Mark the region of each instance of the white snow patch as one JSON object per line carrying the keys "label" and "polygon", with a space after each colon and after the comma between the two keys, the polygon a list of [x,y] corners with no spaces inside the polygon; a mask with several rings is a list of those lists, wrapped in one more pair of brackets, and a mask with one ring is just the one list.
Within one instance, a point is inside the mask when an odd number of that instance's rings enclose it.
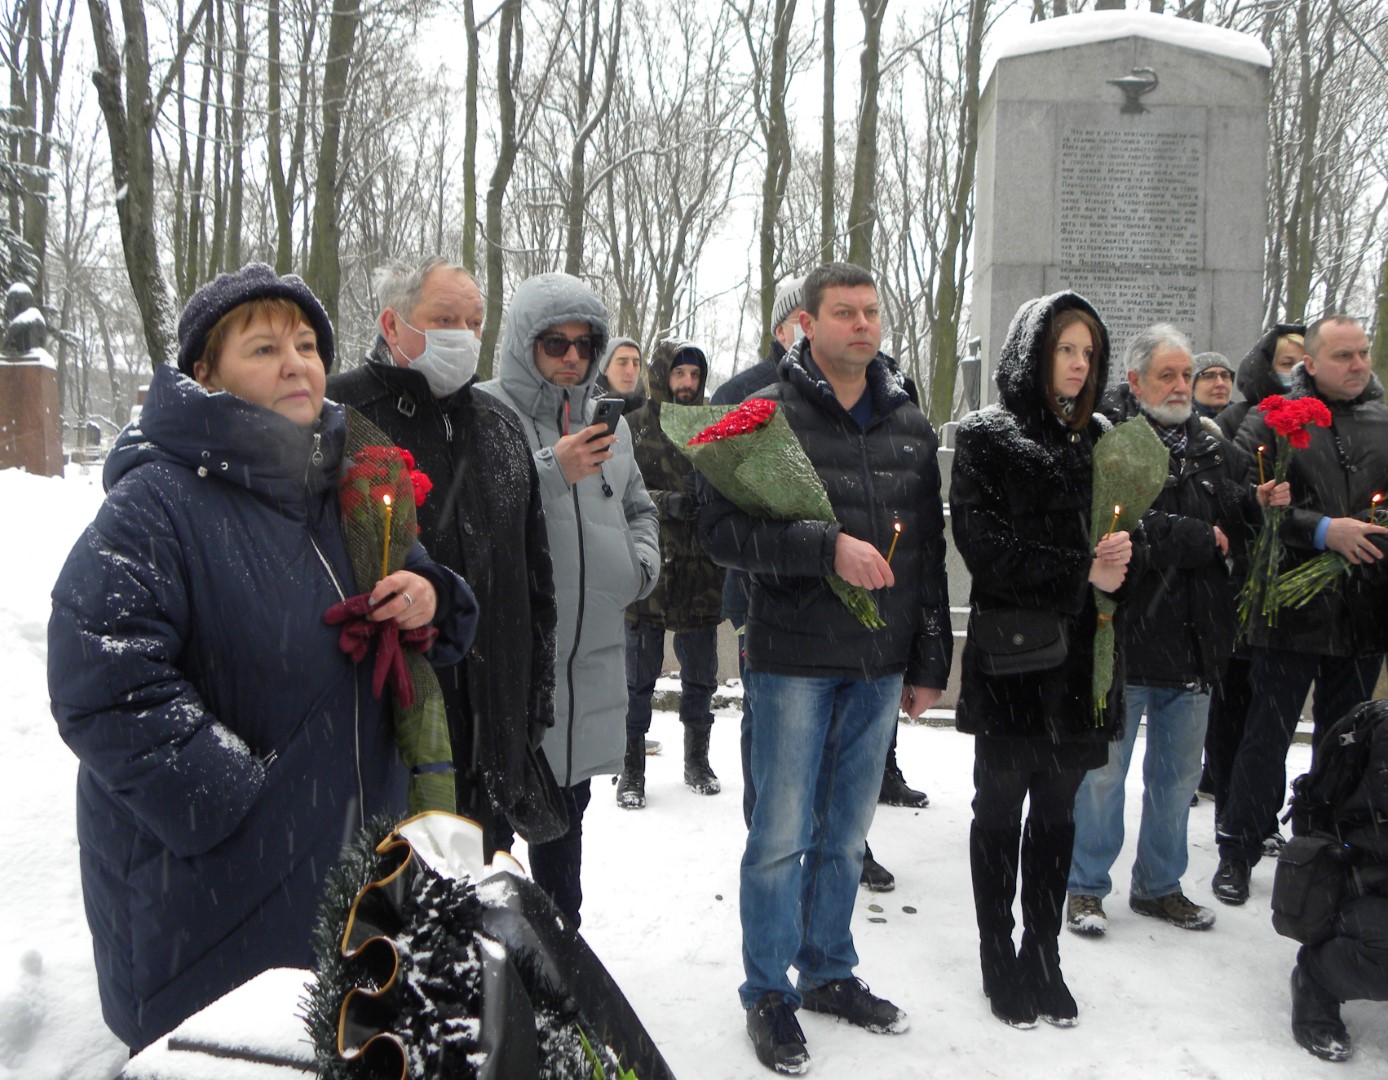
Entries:
{"label": "white snow patch", "polygon": [[1172,16],[1162,16],[1135,11],[1092,11],[1010,27],[994,38],[984,59],[980,84],[986,86],[995,65],[1000,59],[1137,36],[1175,46],[1265,67],[1271,67],[1271,54],[1255,36]]}

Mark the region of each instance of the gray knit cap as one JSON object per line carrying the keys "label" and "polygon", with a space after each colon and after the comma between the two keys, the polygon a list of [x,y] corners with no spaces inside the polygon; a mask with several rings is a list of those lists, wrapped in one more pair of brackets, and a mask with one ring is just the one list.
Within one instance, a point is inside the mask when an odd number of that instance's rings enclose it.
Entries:
{"label": "gray knit cap", "polygon": [[1193,371],[1192,382],[1208,369],[1214,367],[1222,367],[1233,375],[1235,371],[1234,365],[1222,354],[1215,352],[1203,352],[1193,356]]}
{"label": "gray knit cap", "polygon": [[783,283],[776,295],[772,310],[772,329],[779,327],[795,308],[803,307],[804,299],[803,289],[806,278],[802,277],[790,279]]}
{"label": "gray knit cap", "polygon": [[331,323],[321,303],[301,278],[295,275],[279,276],[268,264],[250,263],[234,273],[223,273],[197,290],[189,300],[180,316],[178,327],[178,369],[192,377],[194,365],[204,354],[209,333],[221,318],[236,307],[254,300],[277,297],[292,301],[301,309],[317,335],[317,350],[327,372],[331,371],[334,359],[334,336]]}

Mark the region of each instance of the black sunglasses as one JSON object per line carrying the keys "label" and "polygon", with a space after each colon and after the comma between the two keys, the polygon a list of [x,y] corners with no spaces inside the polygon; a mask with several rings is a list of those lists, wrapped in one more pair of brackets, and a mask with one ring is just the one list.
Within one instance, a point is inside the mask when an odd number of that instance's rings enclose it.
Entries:
{"label": "black sunglasses", "polygon": [[551,334],[537,338],[546,356],[553,359],[559,359],[564,357],[572,346],[580,360],[591,360],[592,350],[592,338],[588,336],[582,336],[572,339],[560,334]]}

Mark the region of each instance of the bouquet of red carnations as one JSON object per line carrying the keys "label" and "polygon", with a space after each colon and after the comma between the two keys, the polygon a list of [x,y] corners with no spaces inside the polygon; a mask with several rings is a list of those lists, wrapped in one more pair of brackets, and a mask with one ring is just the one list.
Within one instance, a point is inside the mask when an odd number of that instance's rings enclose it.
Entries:
{"label": "bouquet of red carnations", "polygon": [[[747,514],[771,520],[836,522],[827,492],[786,419],[772,400],[752,398],[737,406],[686,406],[661,408],[661,429],[717,491]],[[831,574],[826,579],[830,588],[866,628],[879,629],[885,625],[869,591]]]}
{"label": "bouquet of red carnations", "polygon": [[[1288,601],[1289,589],[1278,589],[1278,575],[1282,552],[1280,530],[1288,507],[1270,507],[1264,510],[1264,519],[1251,555],[1249,575],[1238,596],[1238,620],[1240,637],[1246,635],[1255,616],[1265,618],[1270,626],[1276,624],[1278,610]],[[1293,451],[1307,448],[1310,444],[1312,426],[1327,427],[1331,426],[1331,415],[1325,403],[1314,397],[1286,398],[1280,395],[1272,395],[1259,402],[1258,410],[1277,438],[1272,480],[1278,483],[1284,482],[1288,475]],[[1263,447],[1258,447],[1259,478],[1263,480]]]}
{"label": "bouquet of red carnations", "polygon": [[423,503],[433,484],[408,451],[393,445],[387,436],[356,411],[348,409],[343,465],[338,486],[342,528],[358,595],[345,598],[324,615],[329,625],[340,625],[339,646],[357,663],[375,646],[373,692],[379,698],[387,681],[392,686],[396,745],[411,774],[408,797],[411,814],[431,810],[455,811],[456,807],[452,756],[442,694],[435,674],[423,655],[432,645],[438,633],[432,626],[401,631],[393,620],[371,621],[369,595],[378,581],[402,567],[417,537],[416,508]]}

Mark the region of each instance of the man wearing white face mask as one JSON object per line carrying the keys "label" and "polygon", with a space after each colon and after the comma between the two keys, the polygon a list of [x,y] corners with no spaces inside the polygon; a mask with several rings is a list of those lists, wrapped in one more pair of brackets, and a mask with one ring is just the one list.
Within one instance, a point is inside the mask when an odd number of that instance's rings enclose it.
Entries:
{"label": "man wearing white face mask", "polygon": [[329,380],[328,396],[358,410],[401,447],[411,452],[435,486],[418,512],[422,542],[440,564],[477,576],[480,619],[474,646],[463,662],[441,679],[455,762],[459,813],[479,821],[498,842],[509,846],[510,826],[532,843],[552,839],[566,832],[568,818],[539,741],[553,721],[554,590],[538,480],[525,434],[516,415],[489,395],[474,392],[484,306],[478,285],[467,269],[438,257],[386,265],[374,274],[380,309],[378,338],[362,364]]}

